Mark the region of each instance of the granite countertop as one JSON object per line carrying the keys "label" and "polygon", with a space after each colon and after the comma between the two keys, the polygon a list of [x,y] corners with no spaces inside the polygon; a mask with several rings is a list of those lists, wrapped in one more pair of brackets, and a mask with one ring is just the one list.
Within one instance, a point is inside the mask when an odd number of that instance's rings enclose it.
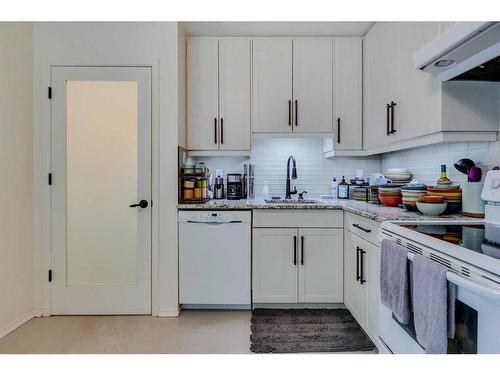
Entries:
{"label": "granite countertop", "polygon": [[427,216],[417,212],[411,212],[399,207],[395,208],[352,200],[324,199],[310,198],[317,200],[319,203],[309,204],[282,204],[276,203],[268,204],[263,199],[241,200],[211,200],[206,203],[200,204],[178,204],[178,210],[192,209],[201,210],[222,210],[231,209],[235,210],[264,209],[335,209],[348,211],[378,222],[399,220],[408,221],[424,220],[445,221],[469,220],[478,222],[478,218],[468,218],[461,215],[453,215]]}

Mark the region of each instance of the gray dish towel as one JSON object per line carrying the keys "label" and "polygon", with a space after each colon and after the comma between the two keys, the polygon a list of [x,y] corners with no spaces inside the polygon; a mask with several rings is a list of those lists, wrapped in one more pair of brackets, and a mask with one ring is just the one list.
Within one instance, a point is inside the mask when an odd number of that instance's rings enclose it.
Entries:
{"label": "gray dish towel", "polygon": [[447,281],[446,276],[447,268],[423,256],[415,255],[412,267],[412,298],[415,330],[419,344],[424,347],[426,353],[435,354],[446,354],[448,345],[448,337],[454,337],[455,293],[455,286]]}
{"label": "gray dish towel", "polygon": [[407,254],[408,250],[404,247],[390,240],[383,239],[381,245],[380,288],[382,304],[389,308],[400,323],[405,324],[409,322],[410,314],[409,291],[408,279]]}

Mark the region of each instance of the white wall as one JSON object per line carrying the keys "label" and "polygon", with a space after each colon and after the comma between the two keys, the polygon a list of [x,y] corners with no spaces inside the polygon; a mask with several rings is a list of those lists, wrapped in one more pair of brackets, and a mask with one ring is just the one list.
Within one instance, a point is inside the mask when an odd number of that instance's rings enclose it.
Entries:
{"label": "white wall", "polygon": [[33,209],[32,96],[33,66],[32,51],[33,35],[31,23],[0,23],[0,184],[1,188],[0,205],[2,212],[0,216],[0,337],[7,333],[33,316],[33,227],[32,223]]}
{"label": "white wall", "polygon": [[[48,133],[50,122],[50,103],[46,96],[47,87],[50,83],[50,64],[113,65],[153,65],[153,170],[158,172],[158,179],[153,178],[153,194],[154,204],[153,227],[159,235],[153,237],[153,312],[162,315],[177,315],[178,308],[177,213],[177,170],[178,114],[178,26],[176,22],[104,22],[42,23],[34,25],[34,63],[36,68],[34,73],[35,149],[35,184],[36,198],[35,213],[36,269],[43,272],[36,276],[41,289],[35,291],[37,309],[41,308],[43,300],[47,306],[49,288],[46,278],[46,271],[50,265],[50,240],[48,227],[50,207],[50,191],[46,183],[47,173],[50,167]],[[50,313],[46,307],[44,314]]]}
{"label": "white wall", "polygon": [[285,192],[286,170],[287,160],[290,155],[294,155],[297,163],[297,170],[298,178],[292,181],[292,189],[295,184],[299,192],[304,190],[308,192],[307,196],[314,197],[330,193],[330,184],[333,177],[340,178],[344,175],[346,179],[355,178],[356,169],[363,169],[366,177],[369,173],[381,171],[380,156],[366,157],[337,157],[326,160],[323,155],[323,139],[270,138],[272,139],[254,139],[250,158],[242,157],[192,157],[193,161],[205,161],[215,175],[215,168],[222,168],[225,173],[243,173],[243,163],[255,164],[255,178],[256,198],[261,196],[263,185],[267,180],[271,195],[284,196]]}
{"label": "white wall", "polygon": [[382,155],[382,168],[385,172],[387,168],[408,167],[416,179],[427,184],[434,184],[439,176],[441,164],[446,164],[448,173],[451,180],[459,182],[463,182],[467,180],[466,176],[455,169],[453,164],[460,159],[465,158],[472,159],[478,166],[482,168],[484,177],[487,171],[496,165],[500,166],[500,142],[475,142],[447,143],[421,147],[413,149],[384,154]]}

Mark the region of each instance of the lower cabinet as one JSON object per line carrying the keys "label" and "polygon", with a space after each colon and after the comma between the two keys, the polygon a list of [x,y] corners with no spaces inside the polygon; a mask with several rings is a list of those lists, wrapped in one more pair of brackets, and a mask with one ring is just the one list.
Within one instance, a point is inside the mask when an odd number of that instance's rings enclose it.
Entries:
{"label": "lower cabinet", "polygon": [[343,302],[343,230],[339,228],[253,228],[253,303],[336,303]]}
{"label": "lower cabinet", "polygon": [[359,323],[365,330],[372,339],[376,341],[378,337],[378,316],[380,296],[379,280],[380,270],[380,251],[379,247],[372,243],[347,230],[345,232],[345,243],[344,260],[345,264],[344,285],[345,304]]}

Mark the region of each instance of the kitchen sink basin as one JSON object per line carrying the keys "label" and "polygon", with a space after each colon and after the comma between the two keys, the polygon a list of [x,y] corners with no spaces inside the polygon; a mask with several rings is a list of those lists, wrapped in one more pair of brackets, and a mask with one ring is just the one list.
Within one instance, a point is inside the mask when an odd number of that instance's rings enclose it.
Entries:
{"label": "kitchen sink basin", "polygon": [[311,204],[318,203],[318,201],[310,199],[304,199],[300,200],[296,199],[266,199],[265,202],[269,204]]}

